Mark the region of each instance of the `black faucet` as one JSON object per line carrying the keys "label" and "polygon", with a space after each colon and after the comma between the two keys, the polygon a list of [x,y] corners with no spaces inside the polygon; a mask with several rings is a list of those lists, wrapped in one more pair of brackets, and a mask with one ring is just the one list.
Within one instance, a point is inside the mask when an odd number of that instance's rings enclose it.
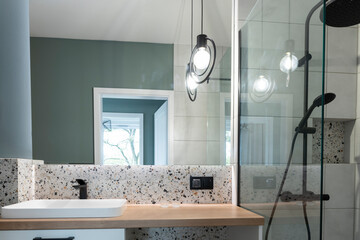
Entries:
{"label": "black faucet", "polygon": [[72,186],[76,189],[79,189],[80,190],[80,194],[79,199],[87,199],[87,182],[86,184],[85,180],[81,179],[76,179],[76,182],[80,185],[76,185]]}

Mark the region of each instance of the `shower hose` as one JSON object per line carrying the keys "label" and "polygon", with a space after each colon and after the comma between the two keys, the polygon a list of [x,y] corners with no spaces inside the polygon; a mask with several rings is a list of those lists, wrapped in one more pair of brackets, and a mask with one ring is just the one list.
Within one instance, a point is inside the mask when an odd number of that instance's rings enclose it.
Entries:
{"label": "shower hose", "polygon": [[[288,172],[290,167],[294,149],[295,144],[299,131],[297,130],[293,138],[291,148],[288,159],[286,167],[276,198],[274,205],[272,209],[271,215],[268,222],[266,231],[265,236],[265,240],[268,240],[269,232],[274,215],[283,189]],[[306,206],[306,201],[302,201],[302,203],[304,218],[307,231],[308,239],[309,240],[311,240],[311,236],[309,224],[307,215]]]}

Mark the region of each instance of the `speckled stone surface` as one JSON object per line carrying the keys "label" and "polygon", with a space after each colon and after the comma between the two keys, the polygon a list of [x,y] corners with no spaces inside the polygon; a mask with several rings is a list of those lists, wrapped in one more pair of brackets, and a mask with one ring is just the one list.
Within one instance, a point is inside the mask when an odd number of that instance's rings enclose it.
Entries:
{"label": "speckled stone surface", "polygon": [[[259,165],[245,165],[241,166],[241,173],[240,190],[241,201],[243,204],[248,203],[273,203],[276,197],[277,192],[283,176],[284,172],[286,166],[284,165],[269,166]],[[289,170],[287,175],[287,179],[284,185],[283,191],[289,191],[293,193],[300,193],[302,190],[302,173],[303,169],[302,165],[296,164],[298,165],[292,165]],[[307,182],[307,189],[316,193],[320,193],[320,165],[308,165],[307,172],[308,181]],[[268,189],[254,188],[253,182],[255,177],[276,177],[276,189]]]}
{"label": "speckled stone surface", "polygon": [[[181,203],[231,203],[231,167],[223,166],[133,166],[106,166],[84,165],[35,165],[35,199],[69,199],[78,197],[78,191],[71,187],[77,178],[85,179],[88,183],[88,194],[89,198],[97,199],[104,198],[126,198],[129,203],[138,204],[150,204],[161,203],[165,201],[177,201]],[[190,175],[195,176],[214,176],[214,190],[202,190],[198,191],[190,190],[189,185]]]}
{"label": "speckled stone surface", "polygon": [[1,187],[0,196],[0,206],[4,206],[20,202],[29,200],[34,199],[35,188],[34,181],[34,171],[33,164],[42,164],[43,161],[32,160],[26,159],[0,159],[0,189]]}
{"label": "speckled stone surface", "polygon": [[1,187],[0,194],[0,207],[19,202],[18,201],[18,179],[17,175],[18,169],[17,159],[0,159],[0,189]]}
{"label": "speckled stone surface", "polygon": [[[344,150],[345,128],[345,123],[337,121],[324,121],[324,152],[323,156],[324,160],[324,163],[344,163]],[[320,163],[321,151],[321,120],[314,120],[314,126],[317,130],[313,137],[313,163]]]}
{"label": "speckled stone surface", "polygon": [[228,239],[227,227],[180,227],[176,228],[148,228],[126,229],[126,235],[128,240],[140,240],[155,239],[153,240],[182,239],[205,240],[219,239],[223,240]]}
{"label": "speckled stone surface", "polygon": [[[37,161],[14,159],[1,159],[0,178],[1,186],[6,190],[0,192],[0,205],[6,205],[33,199],[71,199],[78,198],[78,191],[71,186],[75,184],[75,179],[80,178],[85,179],[88,183],[88,197],[93,199],[108,198],[126,198],[129,203],[142,204],[178,202],[183,203],[231,203],[232,192],[231,177],[231,166],[107,166],[85,165],[43,165],[41,161]],[[155,228],[127,229],[127,239],[227,239],[227,227],[188,227],[184,228]],[[214,189],[195,191],[189,189],[190,176],[214,176]]]}

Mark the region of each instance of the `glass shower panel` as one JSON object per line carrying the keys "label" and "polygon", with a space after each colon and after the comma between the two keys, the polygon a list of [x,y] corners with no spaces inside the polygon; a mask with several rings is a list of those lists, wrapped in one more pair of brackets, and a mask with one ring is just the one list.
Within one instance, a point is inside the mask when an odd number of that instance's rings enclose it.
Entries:
{"label": "glass shower panel", "polygon": [[[321,206],[320,202],[321,182],[321,144],[320,137],[322,121],[321,106],[315,108],[307,122],[307,126],[296,129],[306,112],[316,97],[321,96],[323,83],[323,24],[319,17],[322,4],[317,0],[305,0],[301,1],[287,0],[239,0],[239,14],[240,96],[240,113],[239,122],[240,150],[239,154],[240,168],[240,205],[266,217],[264,229],[264,239],[282,240],[288,239],[301,240],[308,239],[309,235],[314,239],[319,239],[321,227]],[[318,4],[319,8],[314,12],[309,22],[309,55],[305,56],[306,42],[306,20],[309,13]],[[308,81],[304,80],[308,68]],[[291,161],[288,157],[292,152]],[[302,201],[306,198],[312,201]]]}

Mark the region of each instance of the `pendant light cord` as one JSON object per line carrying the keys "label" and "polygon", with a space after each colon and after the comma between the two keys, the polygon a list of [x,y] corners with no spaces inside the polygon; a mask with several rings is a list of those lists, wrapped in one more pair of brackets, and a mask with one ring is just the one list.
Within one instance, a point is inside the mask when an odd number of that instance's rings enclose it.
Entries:
{"label": "pendant light cord", "polygon": [[203,34],[203,0],[201,0],[201,34]]}
{"label": "pendant light cord", "polygon": [[190,54],[191,54],[193,47],[193,0],[191,0],[191,38],[190,36],[191,45]]}

